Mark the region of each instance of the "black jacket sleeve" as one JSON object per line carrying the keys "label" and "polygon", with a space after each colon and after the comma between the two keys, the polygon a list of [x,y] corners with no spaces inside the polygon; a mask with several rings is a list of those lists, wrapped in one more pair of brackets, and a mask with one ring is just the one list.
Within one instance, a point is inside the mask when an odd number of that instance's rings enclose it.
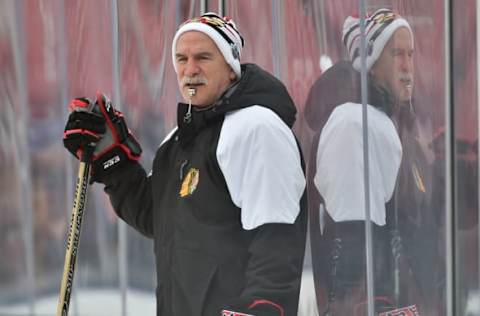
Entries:
{"label": "black jacket sleeve", "polygon": [[234,299],[225,306],[224,310],[233,311],[258,316],[296,316],[297,312],[305,247],[307,218],[305,196],[301,199],[303,206],[294,224],[281,224],[275,223],[265,224],[255,229],[255,235],[249,248],[250,258],[246,273],[246,285],[240,297]]}
{"label": "black jacket sleeve", "polygon": [[135,229],[147,237],[153,238],[153,228],[152,211],[153,207],[151,187],[151,180],[139,163],[135,162],[131,162],[124,168],[113,174],[108,176],[103,179],[105,184],[105,191],[109,196],[113,207],[118,216]]}

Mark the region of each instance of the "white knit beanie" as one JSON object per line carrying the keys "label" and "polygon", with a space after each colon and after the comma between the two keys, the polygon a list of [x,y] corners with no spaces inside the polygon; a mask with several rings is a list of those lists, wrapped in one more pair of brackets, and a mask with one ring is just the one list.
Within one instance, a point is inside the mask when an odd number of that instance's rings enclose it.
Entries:
{"label": "white knit beanie", "polygon": [[188,31],[199,31],[209,36],[217,46],[227,62],[233,70],[239,79],[241,75],[240,58],[242,49],[245,41],[237,29],[233,20],[227,17],[221,17],[215,13],[211,12],[208,12],[199,17],[187,20],[180,26],[175,35],[172,44],[172,57],[175,70],[177,72],[175,63],[176,45],[179,38],[182,34]]}
{"label": "white knit beanie", "polygon": [[[396,14],[392,10],[386,9],[379,9],[365,19],[365,27],[367,47],[367,52],[366,62],[367,70],[370,70],[381,54],[387,42],[398,28],[403,27],[407,28],[410,32],[412,39],[412,47],[413,45],[413,33],[409,24],[404,18]],[[347,49],[349,57],[354,67],[359,72],[361,68],[360,53],[360,17],[349,16],[346,19],[343,26],[342,40]]]}

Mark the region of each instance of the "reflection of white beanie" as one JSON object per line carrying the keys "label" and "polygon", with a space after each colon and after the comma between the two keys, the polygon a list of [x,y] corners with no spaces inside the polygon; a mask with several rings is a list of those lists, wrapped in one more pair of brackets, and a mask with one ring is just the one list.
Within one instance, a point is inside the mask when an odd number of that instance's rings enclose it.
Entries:
{"label": "reflection of white beanie", "polygon": [[[409,30],[412,37],[412,46],[413,44],[413,34],[410,25],[405,19],[388,9],[379,9],[370,16],[365,19],[365,28],[367,47],[366,66],[369,71],[381,54],[386,44],[396,30],[401,27],[405,27]],[[360,19],[357,17],[350,16],[346,18],[343,27],[342,40],[347,49],[349,57],[352,62],[354,68],[359,72],[361,68],[360,53]]]}
{"label": "reflection of white beanie", "polygon": [[176,45],[180,35],[188,31],[199,31],[209,36],[215,43],[224,57],[226,61],[234,71],[238,79],[241,75],[240,58],[242,49],[244,45],[244,41],[232,19],[226,17],[222,18],[217,14],[210,12],[202,15],[202,16],[188,20],[181,25],[175,35],[172,44],[172,55],[175,71],[177,71],[175,64]]}

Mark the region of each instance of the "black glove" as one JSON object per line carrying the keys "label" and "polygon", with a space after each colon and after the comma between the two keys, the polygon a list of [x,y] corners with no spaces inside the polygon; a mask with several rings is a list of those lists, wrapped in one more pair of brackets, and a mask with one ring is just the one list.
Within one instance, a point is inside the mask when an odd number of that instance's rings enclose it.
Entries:
{"label": "black glove", "polygon": [[97,101],[93,104],[89,99],[83,98],[74,99],[70,105],[72,112],[69,117],[65,128],[64,139],[64,146],[78,158],[81,158],[81,154],[86,152],[91,153],[91,157],[87,160],[92,162],[92,181],[103,182],[103,178],[114,170],[118,170],[129,162],[139,160],[142,151],[140,145],[128,129],[125,122],[123,115],[120,111],[115,110],[110,100],[104,94],[97,94]]}
{"label": "black glove", "polygon": [[[90,156],[106,130],[105,120],[101,114],[102,113],[95,113],[93,110],[94,105],[90,99],[86,98],[77,98],[72,100],[69,106],[71,112],[66,123],[63,141],[65,146],[73,155],[79,159],[82,159],[83,154],[86,153]],[[89,161],[91,157],[85,157]]]}

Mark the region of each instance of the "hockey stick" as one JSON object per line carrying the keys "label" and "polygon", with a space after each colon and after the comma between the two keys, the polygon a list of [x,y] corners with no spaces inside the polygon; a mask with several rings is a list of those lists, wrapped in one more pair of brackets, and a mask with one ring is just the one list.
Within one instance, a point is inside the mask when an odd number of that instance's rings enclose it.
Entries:
{"label": "hockey stick", "polygon": [[60,290],[56,316],[67,316],[68,314],[72,289],[79,242],[84,210],[86,202],[90,164],[90,153],[83,153],[79,168],[75,192],[75,196],[68,235],[63,274]]}

